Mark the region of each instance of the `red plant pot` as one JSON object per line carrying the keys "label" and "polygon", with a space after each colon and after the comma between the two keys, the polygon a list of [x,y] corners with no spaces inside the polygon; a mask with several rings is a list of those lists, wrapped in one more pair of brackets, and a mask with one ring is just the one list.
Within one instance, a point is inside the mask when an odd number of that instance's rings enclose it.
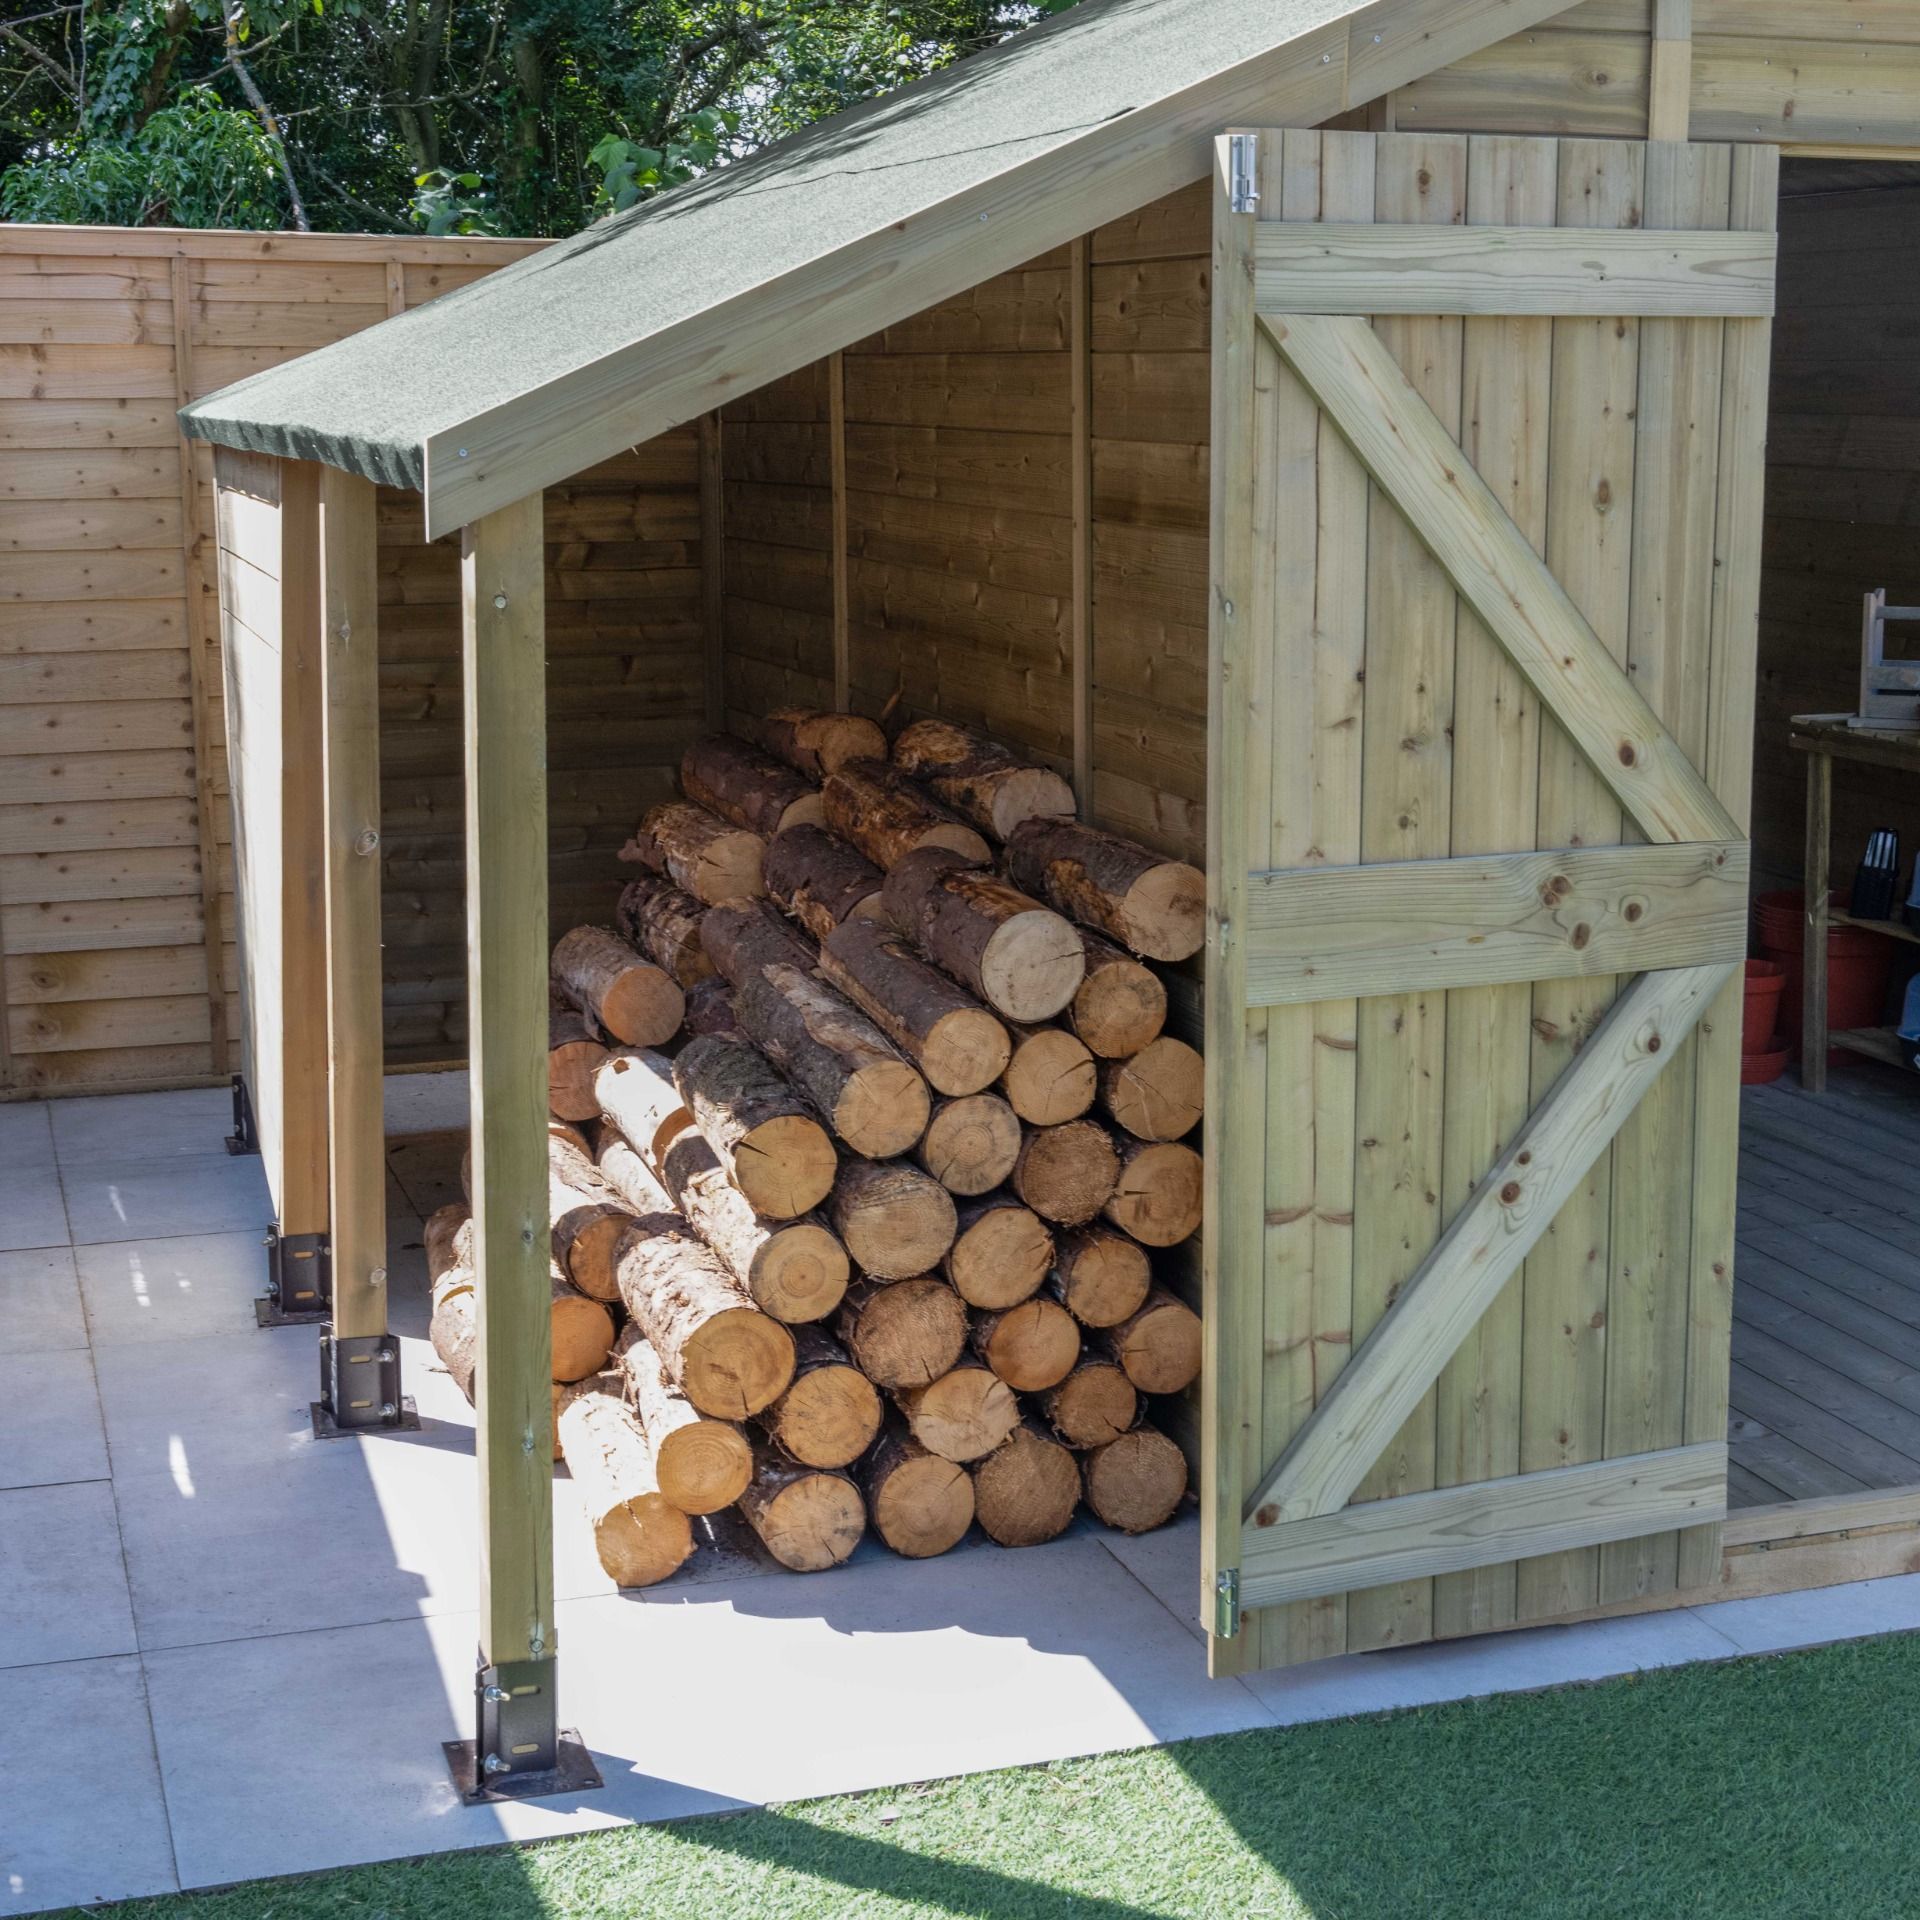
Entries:
{"label": "red plant pot", "polygon": [[[1850,926],[1831,926],[1828,932],[1828,1025],[1835,1030],[1874,1026],[1881,1022],[1893,957],[1893,942],[1885,936]],[[1757,895],[1752,916],[1762,958],[1780,964],[1785,976],[1779,1006],[1779,1031],[1792,1047],[1798,1045],[1802,1025],[1804,930],[1804,894],[1796,890]],[[1844,896],[1837,891],[1831,898],[1833,905],[1844,905]]]}
{"label": "red plant pot", "polygon": [[1743,1055],[1765,1054],[1772,1048],[1779,1018],[1781,997],[1786,979],[1785,969],[1779,962],[1766,959],[1749,959],[1745,966],[1743,1029]]}

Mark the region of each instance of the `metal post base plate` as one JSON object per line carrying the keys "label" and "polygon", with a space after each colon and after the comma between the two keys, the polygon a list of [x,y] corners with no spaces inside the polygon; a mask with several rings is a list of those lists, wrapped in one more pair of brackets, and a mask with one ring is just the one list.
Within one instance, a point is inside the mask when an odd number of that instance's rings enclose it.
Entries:
{"label": "metal post base plate", "polygon": [[418,1429],[420,1423],[413,1401],[402,1394],[399,1338],[391,1333],[344,1337],[330,1328],[321,1335],[319,1346],[321,1398],[310,1405],[316,1439],[343,1437],[351,1433]]}
{"label": "metal post base plate", "polygon": [[256,1323],[263,1328],[326,1323],[331,1313],[331,1260],[329,1236],[324,1233],[285,1235],[275,1226],[270,1228],[266,1240],[269,1294],[255,1301]]}
{"label": "metal post base plate", "polygon": [[604,1780],[577,1730],[561,1729],[557,1742],[558,1765],[550,1771],[481,1776],[477,1764],[477,1743],[471,1739],[443,1742],[443,1751],[450,1776],[463,1801],[472,1805],[567,1795],[603,1788]]}
{"label": "metal post base plate", "polygon": [[310,1403],[310,1414],[314,1439],[319,1440],[354,1437],[371,1433],[420,1430],[420,1420],[412,1396],[401,1396],[395,1416],[375,1423],[346,1426],[339,1424],[324,1403],[317,1400]]}
{"label": "metal post base plate", "polygon": [[234,1130],[225,1140],[226,1152],[235,1157],[259,1154],[260,1148],[248,1091],[243,1076],[236,1074],[232,1076]]}

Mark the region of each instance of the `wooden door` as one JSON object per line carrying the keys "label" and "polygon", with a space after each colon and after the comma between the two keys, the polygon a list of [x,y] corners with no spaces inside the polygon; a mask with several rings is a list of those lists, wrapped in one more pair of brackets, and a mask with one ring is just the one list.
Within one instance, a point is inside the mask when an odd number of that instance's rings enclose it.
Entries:
{"label": "wooden door", "polygon": [[1217,1672],[1557,1618],[1709,1580],[1723,1516],[1749,760],[1777,154],[1766,147],[1288,131],[1222,138],[1216,176],[1207,1155],[1204,1613]]}

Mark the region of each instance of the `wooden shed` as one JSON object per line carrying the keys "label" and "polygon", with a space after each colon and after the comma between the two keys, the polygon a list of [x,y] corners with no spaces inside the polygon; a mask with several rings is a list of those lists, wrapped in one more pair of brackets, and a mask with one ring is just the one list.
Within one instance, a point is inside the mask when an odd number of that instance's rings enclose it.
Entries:
{"label": "wooden shed", "polygon": [[[365,332],[188,407],[187,432],[215,445],[247,1071],[282,1226],[331,1241],[330,1404],[344,1426],[398,1417],[382,1272],[378,535],[389,489],[415,497],[427,541],[458,539],[484,1554],[481,1741],[516,1774],[551,1768],[555,1752],[544,1315],[547,805],[544,703],[566,682],[569,568],[543,540],[543,508],[592,471],[646,544],[649,479],[692,448],[705,626],[635,650],[675,737],[796,702],[945,716],[983,727],[1070,774],[1086,818],[1207,864],[1210,935],[1185,1010],[1208,1061],[1206,1228],[1166,1269],[1204,1307],[1207,1364],[1192,1419],[1205,1531],[1200,1607],[1216,1672],[1650,1605],[1716,1589],[1737,1546],[1913,1525],[1914,1489],[1879,1489],[1853,1514],[1727,1523],[1736,1148],[1770,356],[1778,285],[1806,298],[1781,331],[1803,344],[1849,322],[1821,271],[1775,275],[1783,148],[1831,193],[1856,155],[1899,189],[1920,157],[1920,12],[1859,0],[1513,0],[1091,0],[1055,22]],[[1844,400],[1832,379],[1804,390],[1795,444],[1837,446]],[[1829,369],[1877,345],[1824,347]]]}

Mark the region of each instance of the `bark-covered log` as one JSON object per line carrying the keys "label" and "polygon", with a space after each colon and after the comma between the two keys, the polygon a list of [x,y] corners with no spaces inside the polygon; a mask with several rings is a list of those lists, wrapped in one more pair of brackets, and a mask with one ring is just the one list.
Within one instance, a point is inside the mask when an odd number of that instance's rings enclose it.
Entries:
{"label": "bark-covered log", "polygon": [[1009,1184],[1022,1200],[1045,1219],[1067,1227],[1085,1224],[1099,1214],[1114,1191],[1121,1159],[1107,1130],[1096,1121],[1081,1119],[1050,1127],[1028,1129]]}
{"label": "bark-covered log", "polygon": [[1066,1378],[1040,1396],[1040,1404],[1055,1433],[1070,1447],[1084,1449],[1105,1445],[1133,1427],[1139,1412],[1139,1394],[1118,1363],[1091,1354],[1083,1356]]}
{"label": "bark-covered log", "polygon": [[1179,1447],[1151,1425],[1142,1424],[1106,1445],[1087,1453],[1082,1463],[1085,1499],[1098,1518],[1111,1527],[1131,1535],[1153,1530],[1173,1518],[1187,1489],[1187,1463]]}
{"label": "bark-covered log", "polygon": [[1127,1139],[1119,1143],[1120,1170],[1114,1189],[1102,1210],[1106,1219],[1149,1247],[1174,1246],[1198,1230],[1202,1222],[1203,1176],[1201,1157],[1191,1146],[1172,1142],[1150,1142]]}
{"label": "bark-covered log", "polygon": [[968,1200],[958,1207],[956,1237],[942,1264],[956,1292],[971,1306],[996,1312],[1031,1298],[1043,1284],[1054,1256],[1054,1240],[1042,1219],[1010,1193],[998,1192]]}
{"label": "bark-covered log", "polygon": [[652,1450],[660,1491],[681,1511],[699,1516],[718,1512],[735,1503],[751,1479],[752,1459],[748,1436],[740,1425],[704,1415],[670,1385],[658,1357],[638,1326],[631,1323],[616,1342],[615,1362],[624,1373],[627,1392]]}
{"label": "bark-covered log", "polygon": [[977,1518],[986,1534],[1004,1548],[1031,1546],[1056,1538],[1070,1523],[1082,1497],[1079,1464],[1071,1452],[1029,1419],[1022,1422],[1002,1445],[972,1467]]}
{"label": "bark-covered log", "polygon": [[650,810],[618,857],[668,876],[677,886],[708,906],[741,903],[764,895],[763,864],[765,840],[759,835],[737,827],[689,801],[663,803]]}
{"label": "bark-covered log", "polygon": [[610,1051],[590,1022],[571,1005],[551,1004],[549,1015],[548,1091],[550,1112],[561,1119],[575,1124],[595,1118],[599,1109],[593,1093],[593,1078]]}
{"label": "bark-covered log", "polygon": [[644,873],[626,882],[616,907],[616,925],[626,940],[672,977],[685,993],[712,976],[714,969],[700,941],[699,929],[705,906],[661,874]]}
{"label": "bark-covered log", "polygon": [[830,1137],[802,1098],[754,1046],[720,1036],[702,1036],[684,1046],[672,1065],[672,1079],[695,1123],[736,1186],[758,1214],[774,1220],[798,1218],[822,1204],[832,1187],[838,1160]]}
{"label": "bark-covered log", "polygon": [[873,1527],[887,1547],[906,1558],[930,1558],[948,1551],[965,1536],[975,1513],[974,1483],[967,1469],[925,1449],[895,1416],[857,1471],[866,1492]]}
{"label": "bark-covered log", "polygon": [[976,1316],[971,1332],[972,1348],[1006,1384],[1021,1392],[1037,1392],[1058,1384],[1072,1371],[1081,1351],[1080,1328],[1067,1311],[1051,1299],[1035,1297],[1005,1311]]}
{"label": "bark-covered log", "polygon": [[822,1468],[847,1467],[867,1452],[880,1428],[884,1409],[878,1391],[839,1343],[817,1326],[797,1330],[795,1377],[783,1395],[758,1418],[761,1426],[789,1457],[805,1465]]}
{"label": "bark-covered log", "polygon": [[977,1196],[1000,1186],[1010,1174],[1022,1141],[1020,1122],[1008,1103],[994,1094],[980,1093],[934,1101],[927,1129],[915,1153],[920,1162],[948,1191],[961,1196]]}
{"label": "bark-covered log", "polygon": [[856,918],[830,933],[819,950],[818,965],[823,978],[863,1010],[917,1064],[935,1092],[962,1097],[990,1087],[1006,1068],[1013,1047],[1002,1021],[949,978],[915,953],[891,926]]}
{"label": "bark-covered log", "polygon": [[924,1131],[931,1103],[928,1088],[918,1070],[866,1015],[821,979],[803,942],[765,909],[715,909],[702,929],[708,950],[733,987],[736,1018],[758,1046],[855,1152],[883,1159],[910,1149]]}
{"label": "bark-covered log", "polygon": [[759,1310],[747,1292],[677,1213],[643,1216],[629,1233],[618,1268],[622,1300],[658,1355],[669,1382],[700,1411],[719,1418],[742,1420],[762,1411],[784,1392],[793,1375],[794,1343],[788,1329]]}
{"label": "bark-covered log", "polygon": [[1157,1395],[1181,1392],[1199,1376],[1202,1362],[1202,1330],[1200,1317],[1166,1290],[1155,1287],[1142,1307],[1125,1321],[1094,1334],[1094,1343],[1112,1356],[1140,1392]]}
{"label": "bark-covered log", "polygon": [[949,1372],[962,1356],[968,1331],[967,1311],[958,1294],[942,1280],[926,1276],[890,1282],[863,1279],[852,1282],[836,1316],[836,1331],[859,1368],[879,1386],[889,1389],[925,1385]]}
{"label": "bark-covered log", "polygon": [[1007,870],[1014,883],[1075,920],[1110,936],[1137,956],[1164,961],[1182,961],[1201,949],[1205,935],[1205,880],[1199,868],[1169,860],[1134,842],[1070,820],[1032,819],[1017,829],[1008,842]]}
{"label": "bark-covered log", "polygon": [[849,761],[827,779],[822,789],[827,826],[885,872],[908,854],[924,847],[944,847],[970,863],[985,864],[991,857],[991,847],[975,829],[935,801],[915,782],[883,760]]}
{"label": "bark-covered log", "polygon": [[1013,1390],[987,1367],[975,1360],[962,1359],[951,1371],[924,1386],[898,1389],[894,1397],[915,1439],[938,1456],[964,1464],[982,1458],[1003,1442],[1019,1422],[1020,1408]]}
{"label": "bark-covered log", "polygon": [[652,1050],[629,1049],[611,1054],[594,1078],[596,1112],[620,1132],[652,1165],[657,1163],[666,1143],[691,1121],[691,1115],[674,1081],[672,1061]]}
{"label": "bark-covered log", "polygon": [[1181,1040],[1163,1034],[1130,1058],[1106,1062],[1101,1069],[1102,1104],[1115,1122],[1136,1138],[1159,1141],[1180,1139],[1200,1123],[1203,1107],[1204,1065],[1201,1054]]}
{"label": "bark-covered log", "polygon": [[923,953],[1007,1020],[1028,1023],[1050,1020],[1068,1005],[1084,976],[1085,956],[1077,931],[1061,916],[992,873],[943,848],[931,846],[907,855],[888,872],[882,899],[889,918]]}
{"label": "bark-covered log", "polygon": [[1146,1300],[1152,1283],[1151,1262],[1141,1243],[1102,1222],[1064,1230],[1057,1237],[1057,1257],[1048,1281],[1049,1291],[1086,1327],[1103,1328],[1117,1325],[1139,1310]]}
{"label": "bark-covered log", "polygon": [[893,742],[893,764],[926,785],[946,807],[1001,842],[1025,819],[1040,817],[1074,817],[1075,799],[1069,783],[1055,771],[1024,761],[997,742],[938,719],[927,719],[910,724]]}
{"label": "bark-covered log", "polygon": [[563,1453],[591,1526],[601,1567],[623,1588],[650,1586],[672,1574],[693,1552],[693,1534],[687,1514],[667,1500],[659,1486],[653,1454],[637,1415],[611,1386],[617,1376],[609,1375],[572,1391],[562,1404],[558,1425]]}
{"label": "bark-covered log", "polygon": [[865,1506],[857,1486],[845,1474],[798,1465],[765,1447],[756,1450],[754,1478],[739,1502],[739,1510],[773,1558],[792,1571],[823,1571],[845,1561],[865,1534]]}
{"label": "bark-covered log", "polygon": [[621,1245],[636,1210],[601,1174],[579,1135],[570,1127],[549,1125],[549,1206],[551,1249],[556,1263],[580,1291],[599,1303],[618,1300],[617,1266]]}
{"label": "bark-covered log", "polygon": [[999,1085],[1019,1119],[1036,1126],[1058,1125],[1085,1115],[1092,1106],[1099,1086],[1094,1055],[1076,1035],[1058,1026],[1015,1027],[1011,1055]]}
{"label": "bark-covered log", "polygon": [[784,831],[769,842],[764,862],[764,877],[769,895],[817,940],[825,941],[838,926],[856,919],[884,920],[881,891],[884,874],[851,844],[819,825],[802,825]]}
{"label": "bark-covered log", "polygon": [[683,1030],[686,1037],[722,1036],[746,1043],[746,1035],[735,1017],[730,983],[716,972],[687,991]]}
{"label": "bark-covered log", "polygon": [[842,1165],[832,1193],[828,1214],[846,1250],[862,1272],[874,1278],[897,1279],[924,1274],[936,1269],[953,1242],[958,1227],[954,1201],[944,1188],[920,1169],[900,1161],[851,1160]]}
{"label": "bark-covered log", "polygon": [[778,709],[766,715],[759,726],[763,745],[778,759],[812,780],[822,780],[852,759],[886,757],[886,734],[876,722],[862,715],[793,707]]}
{"label": "bark-covered log", "polygon": [[713,734],[694,742],[684,751],[679,769],[684,797],[724,820],[768,839],[790,827],[821,824],[824,816],[817,787],[765,751],[731,735]]}
{"label": "bark-covered log", "polygon": [[1087,970],[1067,1014],[1074,1031],[1093,1053],[1104,1058],[1123,1058],[1137,1053],[1160,1036],[1167,1014],[1167,989],[1155,969],[1101,936],[1083,927],[1081,935]]}
{"label": "bark-covered log", "polygon": [[662,968],[641,957],[621,936],[607,928],[581,925],[563,935],[550,956],[551,979],[575,1006],[595,1021],[608,1035],[624,1044],[649,1047],[661,1045],[678,1033],[684,1012],[684,996],[678,983]]}

